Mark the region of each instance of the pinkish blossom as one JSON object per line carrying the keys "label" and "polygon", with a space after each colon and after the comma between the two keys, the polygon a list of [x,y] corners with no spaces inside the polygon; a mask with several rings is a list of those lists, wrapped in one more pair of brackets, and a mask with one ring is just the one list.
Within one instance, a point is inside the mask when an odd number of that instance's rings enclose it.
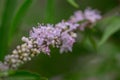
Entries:
{"label": "pinkish blossom", "polygon": [[77,29],[77,27],[80,25],[78,24],[67,22],[62,21],[62,22],[59,23],[55,25],[55,27],[52,26],[54,25],[49,25],[51,24],[44,26],[46,25],[39,25],[39,27],[37,28],[33,28],[33,29],[30,33],[30,38],[34,39],[39,47],[39,50],[47,54],[50,54],[50,50],[49,46],[52,45],[53,47],[53,44],[55,48],[56,47],[64,48],[64,50],[62,49],[60,50],[61,52],[66,51],[72,51],[72,48],[74,42],[75,42],[74,38],[76,38],[71,35],[73,34],[69,34],[72,32]]}
{"label": "pinkish blossom", "polygon": [[73,16],[70,17],[70,21],[68,22],[71,22],[76,23],[84,20],[85,18],[84,17],[84,13],[81,11],[76,11]]}
{"label": "pinkish blossom", "polygon": [[[97,10],[92,10],[91,8],[87,8],[83,13],[82,11],[76,11],[73,16],[70,17],[70,20],[68,22],[70,22],[70,23],[79,23],[79,29],[82,31],[85,29],[85,27],[87,27],[89,25],[85,23],[88,23],[89,22],[89,23],[95,23],[96,21],[101,19],[101,16],[100,13]],[[79,22],[80,22],[80,23]]]}
{"label": "pinkish blossom", "polygon": [[60,48],[60,53],[71,51],[72,51],[72,48],[75,41],[75,38],[71,36],[68,32],[63,32],[61,35],[62,44]]}
{"label": "pinkish blossom", "polygon": [[[42,51],[45,54],[50,55],[50,46],[57,47],[55,48],[60,48],[60,53],[71,51],[72,51],[73,44],[76,42],[77,33],[75,32],[80,29],[80,30],[84,30],[85,27],[88,26],[89,22],[91,24],[95,22],[100,19],[101,19],[101,15],[95,10],[92,10],[89,8],[84,11],[85,12],[79,11],[75,12],[73,16],[70,17],[70,20],[66,21],[62,21],[58,23],[55,25],[48,24],[46,25],[40,25],[39,23],[38,27],[33,27],[33,28],[30,32],[30,33],[29,37],[22,37],[23,44],[17,46],[16,49],[13,50],[12,54],[8,55],[4,58],[4,62],[2,64],[0,61],[0,70],[15,69],[21,64],[22,64],[27,61],[31,60],[31,58],[41,53]],[[80,22],[82,23],[79,23]]]}
{"label": "pinkish blossom", "polygon": [[85,19],[88,20],[92,23],[96,22],[96,21],[101,19],[101,16],[97,10],[92,10],[91,8],[87,8],[84,12]]}

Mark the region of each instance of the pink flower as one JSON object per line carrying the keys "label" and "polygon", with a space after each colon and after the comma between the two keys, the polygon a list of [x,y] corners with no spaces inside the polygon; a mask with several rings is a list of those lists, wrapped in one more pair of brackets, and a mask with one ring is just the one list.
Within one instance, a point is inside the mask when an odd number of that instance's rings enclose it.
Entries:
{"label": "pink flower", "polygon": [[76,23],[84,20],[84,15],[82,11],[76,11],[73,16],[70,17],[70,21],[68,22]]}
{"label": "pink flower", "polygon": [[87,8],[84,12],[85,19],[89,20],[91,23],[97,22],[96,21],[101,19],[101,16],[97,10],[92,10],[91,8]]}
{"label": "pink flower", "polygon": [[73,43],[74,45],[75,40],[69,33],[65,32],[64,31],[61,35],[62,44],[60,48],[60,53],[71,51],[72,51]]}
{"label": "pink flower", "polygon": [[[101,19],[101,16],[98,11],[94,10],[92,10],[89,8],[84,11],[85,12],[79,11],[75,12],[73,16],[70,17],[70,21],[69,19],[66,23],[65,21],[60,22],[54,26],[54,25],[49,24],[45,25],[38,25],[38,27],[33,27],[33,28],[30,32],[30,33],[29,37],[23,37],[22,40],[24,42],[23,44],[16,47],[16,49],[14,49],[11,55],[7,55],[4,59],[4,61],[2,64],[0,61],[0,70],[16,69],[20,64],[22,64],[27,61],[31,60],[31,58],[37,55],[42,52],[45,54],[50,55],[50,46],[57,47],[55,48],[60,48],[60,53],[71,51],[72,51],[73,44],[76,42],[75,38],[77,37],[77,33],[74,32],[77,31],[78,27],[81,31],[82,30],[90,24],[95,22],[100,19]],[[79,23],[80,22],[82,23]]]}

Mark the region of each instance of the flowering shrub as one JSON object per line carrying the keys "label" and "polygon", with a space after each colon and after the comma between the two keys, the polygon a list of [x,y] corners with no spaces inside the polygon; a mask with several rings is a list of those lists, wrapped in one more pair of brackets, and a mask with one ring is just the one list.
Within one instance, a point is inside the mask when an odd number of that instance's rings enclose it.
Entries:
{"label": "flowering shrub", "polygon": [[[112,5],[105,7],[103,7],[107,5],[98,2],[100,1],[95,1],[96,5],[90,7],[98,6],[96,9],[88,7],[83,0],[83,6],[80,2],[81,9],[84,9],[85,4],[87,8],[85,10],[79,10],[74,12],[72,16],[67,15],[72,12],[72,8],[66,8],[67,4],[64,6],[63,2],[61,6],[61,9],[56,9],[58,8],[53,6],[55,1],[50,0],[46,1],[46,12],[44,15],[45,20],[41,21],[38,25],[33,27],[29,32],[28,36],[23,36],[26,34],[18,31],[20,26],[24,26],[20,29],[25,28],[23,30],[27,31],[27,27],[23,27],[26,25],[24,24],[29,24],[35,20],[34,22],[39,22],[39,21],[33,18],[37,15],[36,10],[29,11],[30,15],[27,15],[31,20],[23,20],[24,16],[26,13],[33,0],[26,0],[20,3],[16,0],[12,1],[7,0],[3,1],[0,1],[0,6],[1,2],[5,2],[5,8],[3,12],[2,17],[0,20],[0,80],[47,80],[46,76],[51,80],[119,80],[120,78],[118,74],[120,69],[119,66],[120,61],[119,56],[119,33],[120,25],[119,27],[120,18],[117,9],[114,10]],[[79,5],[73,0],[68,0],[66,1],[76,8],[79,8]],[[22,36],[21,40],[19,41],[15,35]],[[43,15],[41,10],[38,16]],[[23,25],[20,25],[22,20],[27,22],[23,22]],[[107,12],[107,9],[111,9],[111,12]],[[62,13],[60,10],[63,8],[65,8]],[[16,4],[22,4],[20,6],[16,6]],[[103,4],[100,8],[98,4]],[[16,44],[21,41],[20,45]],[[55,15],[54,13],[54,9],[56,10]],[[68,14],[65,10],[68,9]],[[89,1],[85,2],[89,4]],[[36,67],[35,64],[39,64]],[[46,77],[40,77],[44,75]],[[60,6],[59,4],[55,6]],[[38,8],[43,8],[42,6]],[[14,49],[11,51],[12,47]],[[58,0],[57,2],[60,4]],[[40,5],[43,6],[43,4]],[[13,47],[16,46],[16,48]],[[60,1],[61,2],[65,1]]]}
{"label": "flowering shrub", "polygon": [[[72,51],[73,44],[76,42],[77,35],[76,30],[84,30],[85,27],[90,26],[90,25],[85,24],[88,23],[92,24],[96,22],[96,21],[101,19],[101,15],[95,10],[89,9],[89,8],[84,11],[86,12],[79,11],[75,12],[73,16],[70,17],[70,20],[66,21],[62,21],[56,24],[56,25],[51,24],[43,25],[45,24],[40,24],[36,27],[32,27],[34,28],[30,31],[30,33],[29,37],[22,37],[22,41],[25,42],[21,45],[19,45],[13,50],[12,54],[6,55],[3,64],[1,61],[0,65],[0,69],[1,71],[5,71],[9,69],[15,69],[22,64],[27,61],[31,60],[31,58],[41,53],[42,51],[45,54],[50,55],[50,46],[57,47],[55,48],[60,48],[60,53],[71,51]],[[82,23],[79,23],[80,22]]]}

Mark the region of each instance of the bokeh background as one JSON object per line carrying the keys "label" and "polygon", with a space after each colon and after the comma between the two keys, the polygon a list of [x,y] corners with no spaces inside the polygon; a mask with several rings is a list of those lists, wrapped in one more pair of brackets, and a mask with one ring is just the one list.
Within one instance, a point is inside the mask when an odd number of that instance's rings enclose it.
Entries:
{"label": "bokeh background", "polygon": [[[29,31],[33,28],[31,27],[36,27],[38,23],[43,23],[47,24],[48,23],[55,24],[59,22],[64,19],[65,20],[69,19],[70,16],[73,15],[74,11],[79,10],[83,10],[89,7],[96,9],[100,11],[103,17],[103,19],[93,26],[96,29],[91,34],[96,43],[97,44],[100,40],[104,32],[104,29],[112,25],[113,29],[115,24],[115,26],[119,26],[120,20],[119,14],[120,10],[120,1],[118,0],[74,0],[79,7],[77,8],[68,1],[70,0],[0,0],[0,59],[3,60],[3,58],[6,54],[10,54],[11,52],[17,45],[22,43],[21,38],[23,36],[29,36]],[[74,45],[73,50],[73,52],[70,52],[61,54],[59,53],[59,49],[55,48],[51,48],[51,55],[49,56],[41,53],[41,54],[34,58],[30,61],[21,66],[20,66],[19,70],[25,70],[40,74],[42,76],[46,77],[50,80],[120,80],[120,41],[119,43],[120,37],[120,31],[118,30],[117,32],[110,36],[110,37],[101,47],[97,47],[89,40],[90,39],[85,37],[87,32],[89,34],[89,30],[84,33],[78,33],[79,37]],[[116,23],[116,19],[117,17],[117,21]],[[114,22],[113,24],[111,23]]]}

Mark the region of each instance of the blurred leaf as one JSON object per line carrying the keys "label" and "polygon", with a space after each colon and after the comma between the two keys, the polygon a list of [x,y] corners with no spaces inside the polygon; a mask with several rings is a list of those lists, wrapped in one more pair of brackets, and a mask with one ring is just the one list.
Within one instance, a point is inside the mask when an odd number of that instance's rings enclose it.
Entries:
{"label": "blurred leaf", "polygon": [[[112,17],[106,20],[104,20],[104,22],[100,24],[103,24],[102,26],[105,26],[106,25],[106,27],[104,31],[102,38],[100,41],[98,45],[100,46],[105,43],[110,36],[119,30],[120,30],[120,16],[115,16],[115,17]],[[107,25],[106,25],[107,24]]]}
{"label": "blurred leaf", "polygon": [[94,49],[97,49],[97,45],[95,39],[91,36],[89,36],[89,39]]}
{"label": "blurred leaf", "polygon": [[78,8],[79,8],[79,5],[74,1],[76,0],[67,0],[73,7]]}
{"label": "blurred leaf", "polygon": [[24,71],[16,71],[15,73],[11,75],[7,78],[4,80],[47,80],[47,78],[43,78],[36,74],[30,72]]}
{"label": "blurred leaf", "polygon": [[0,77],[7,76],[15,73],[16,72],[12,70],[8,70],[6,71],[0,71]]}
{"label": "blurred leaf", "polygon": [[90,28],[91,29],[87,28],[86,29],[85,33],[86,39],[88,39],[89,42],[91,46],[92,47],[96,50],[97,49],[97,45],[95,40],[94,37],[95,32],[94,34],[95,30]]}
{"label": "blurred leaf", "polygon": [[5,4],[4,7],[5,7],[3,11],[4,11],[2,15],[2,19],[1,23],[0,27],[1,25],[0,30],[0,59],[3,59],[4,55],[6,55],[6,53],[8,49],[7,46],[8,48],[8,36],[10,28],[10,27],[13,17],[14,12],[16,7],[17,1],[18,0],[5,0]]}
{"label": "blurred leaf", "polygon": [[23,3],[17,11],[14,17],[14,21],[13,19],[12,23],[10,27],[12,27],[10,29],[9,36],[9,40],[11,43],[11,40],[16,32],[17,32],[19,28],[18,27],[21,22],[22,22],[22,20],[27,12],[33,1],[34,0],[24,0],[24,2]]}
{"label": "blurred leaf", "polygon": [[46,9],[45,18],[45,22],[49,23],[53,23],[54,17],[53,18],[54,14],[54,0],[47,0]]}
{"label": "blurred leaf", "polygon": [[100,65],[97,73],[100,74],[104,73],[115,70],[116,68],[117,70],[117,61],[115,59],[115,55],[117,54],[110,56],[105,58],[105,59],[101,65]]}

